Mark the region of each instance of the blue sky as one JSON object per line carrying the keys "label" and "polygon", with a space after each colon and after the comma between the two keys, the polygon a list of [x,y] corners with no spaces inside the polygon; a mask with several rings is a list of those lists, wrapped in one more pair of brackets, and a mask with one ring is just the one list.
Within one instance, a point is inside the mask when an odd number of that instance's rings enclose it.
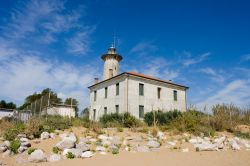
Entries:
{"label": "blue sky", "polygon": [[160,0],[146,1],[119,0],[115,1],[107,0],[91,0],[87,1],[67,0],[42,0],[12,0],[0,2],[0,99],[11,101],[21,104],[26,96],[42,89],[49,87],[58,93],[61,98],[73,97],[78,99],[82,108],[88,105],[88,91],[87,87],[93,83],[93,77],[102,77],[103,63],[100,57],[112,43],[114,32],[117,37],[117,50],[124,58],[121,64],[121,71],[135,71],[182,84],[189,86],[188,97],[189,104],[201,107],[218,103],[233,103],[242,107],[250,107],[250,19],[249,1],[230,1],[226,0],[194,1],[183,0],[167,1]]}

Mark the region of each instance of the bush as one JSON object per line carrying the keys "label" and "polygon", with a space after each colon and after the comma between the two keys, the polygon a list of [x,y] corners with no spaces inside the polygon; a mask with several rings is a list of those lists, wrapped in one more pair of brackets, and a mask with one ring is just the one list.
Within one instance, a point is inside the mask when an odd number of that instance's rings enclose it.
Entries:
{"label": "bush", "polygon": [[230,131],[232,132],[237,125],[240,124],[241,119],[240,114],[241,114],[241,110],[233,105],[226,105],[222,104],[224,105],[217,105],[213,106],[212,110],[213,114],[213,118],[211,118],[211,124],[215,130],[220,131],[225,130]]}
{"label": "bush", "polygon": [[52,149],[53,153],[58,154],[60,151],[61,150],[57,147],[53,147]]}
{"label": "bush", "polygon": [[29,120],[26,126],[25,133],[29,136],[33,135],[35,138],[39,138],[41,134],[43,131],[43,126],[41,122],[42,121],[37,118],[33,118]]}
{"label": "bush", "polygon": [[12,152],[16,154],[18,153],[18,149],[21,145],[21,144],[19,140],[14,140],[10,142],[10,147],[9,147]]}
{"label": "bush", "polygon": [[29,148],[28,151],[28,155],[29,155],[35,151],[37,149],[35,148]]}
{"label": "bush", "polygon": [[140,121],[133,116],[128,113],[120,114],[114,113],[109,114],[103,115],[100,119],[101,124],[102,123],[104,127],[130,127],[128,128],[134,127],[138,127],[140,125]]}
{"label": "bush", "polygon": [[75,158],[74,154],[72,152],[68,152],[66,155],[66,158],[71,159]]}
{"label": "bush", "polygon": [[161,111],[149,112],[145,114],[144,119],[145,123],[146,123],[150,126],[154,125],[154,113],[155,115],[155,121],[157,125],[166,125],[168,124],[175,119],[180,116],[181,116],[181,112],[180,112],[176,110],[172,111],[164,112]]}
{"label": "bush", "polygon": [[71,119],[67,117],[57,116],[58,115],[54,116],[50,116],[44,117],[42,123],[43,127],[43,131],[52,132],[57,129],[62,130],[69,129],[72,125]]}
{"label": "bush", "polygon": [[182,114],[182,115],[178,117],[170,123],[170,128],[176,129],[177,130],[181,132],[189,132],[197,135],[201,133],[203,133],[207,136],[212,135],[214,135],[214,131],[213,129],[206,120],[208,115],[198,111],[188,111],[183,113]]}
{"label": "bush", "polygon": [[11,141],[15,139],[16,138],[18,134],[23,133],[24,133],[25,127],[26,126],[22,123],[17,123],[13,125],[14,126],[8,129],[4,132],[4,139]]}
{"label": "bush", "polygon": [[11,128],[13,128],[14,124],[12,123],[11,122],[11,121],[5,119],[1,119],[0,122],[0,127],[1,125],[0,130],[0,135],[3,136],[4,136],[4,134],[6,131],[7,130]]}
{"label": "bush", "polygon": [[117,148],[113,148],[112,150],[112,154],[118,154],[119,153],[119,149]]}

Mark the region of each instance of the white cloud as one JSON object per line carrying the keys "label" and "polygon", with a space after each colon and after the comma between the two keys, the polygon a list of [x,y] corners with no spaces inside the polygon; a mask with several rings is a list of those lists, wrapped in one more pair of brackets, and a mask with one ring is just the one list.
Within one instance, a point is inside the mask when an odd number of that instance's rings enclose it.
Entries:
{"label": "white cloud", "polygon": [[87,88],[93,81],[93,77],[98,73],[96,68],[88,65],[84,65],[81,67],[76,67],[72,65],[67,63],[63,63],[52,61],[42,59],[36,56],[32,56],[22,55],[22,56],[7,60],[0,62],[0,85],[1,83],[0,90],[1,92],[0,97],[7,97],[19,103],[22,103],[25,97],[35,92],[43,89],[48,87],[55,91],[62,96],[77,98],[81,105],[83,107],[88,105],[88,95],[89,93]]}
{"label": "white cloud", "polygon": [[232,103],[242,107],[249,107],[250,105],[250,90],[249,88],[250,80],[244,80],[238,79],[232,81],[219,90],[209,97],[208,98],[201,101],[196,105],[201,106],[207,105],[210,106],[215,104],[219,104],[223,103],[230,104]]}
{"label": "white cloud", "polygon": [[158,50],[158,47],[151,42],[145,41],[144,41],[137,43],[129,52],[130,54],[135,53],[141,55],[146,55],[151,52],[156,52],[154,51]]}
{"label": "white cloud", "polygon": [[241,58],[242,61],[250,61],[250,54],[245,54],[247,55],[243,55]]}
{"label": "white cloud", "polygon": [[210,54],[209,52],[201,54],[199,57],[195,58],[191,58],[191,53],[185,52],[185,55],[189,58],[182,60],[182,64],[186,67],[188,67],[188,66],[200,63],[207,59],[207,58]]}
{"label": "white cloud", "polygon": [[204,73],[212,77],[210,77],[210,78],[215,81],[221,83],[225,81],[226,77],[226,75],[222,75],[221,72],[217,71],[216,70],[209,67],[205,67],[207,68],[203,68],[199,70],[199,72]]}
{"label": "white cloud", "polygon": [[83,55],[87,54],[90,50],[90,35],[93,31],[95,29],[91,28],[87,28],[89,29],[81,32],[76,33],[76,34],[72,37],[66,40],[67,42],[67,51],[72,54],[77,55]]}

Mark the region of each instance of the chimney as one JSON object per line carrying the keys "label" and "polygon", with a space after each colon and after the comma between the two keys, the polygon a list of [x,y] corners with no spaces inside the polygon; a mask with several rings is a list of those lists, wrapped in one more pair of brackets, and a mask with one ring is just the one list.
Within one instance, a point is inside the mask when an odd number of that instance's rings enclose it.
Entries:
{"label": "chimney", "polygon": [[97,78],[94,78],[94,84],[97,84],[99,82],[99,78],[95,77]]}

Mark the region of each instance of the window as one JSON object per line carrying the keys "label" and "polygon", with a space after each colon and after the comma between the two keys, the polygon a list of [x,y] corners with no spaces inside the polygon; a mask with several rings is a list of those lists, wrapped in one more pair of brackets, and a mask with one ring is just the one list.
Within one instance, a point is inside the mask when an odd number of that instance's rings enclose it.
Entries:
{"label": "window", "polygon": [[108,94],[108,88],[106,86],[105,91],[105,98],[107,98]]}
{"label": "window", "polygon": [[120,95],[119,94],[119,83],[117,83],[116,86],[116,96]]}
{"label": "window", "polygon": [[109,69],[109,76],[110,78],[113,77],[113,69]]}
{"label": "window", "polygon": [[157,90],[157,94],[159,100],[161,97],[161,88],[158,87]]}
{"label": "window", "polygon": [[174,101],[177,101],[177,91],[175,89],[173,92]]}
{"label": "window", "polygon": [[94,101],[96,101],[97,95],[97,91],[94,91]]}
{"label": "window", "polygon": [[96,118],[96,109],[94,109],[93,112],[93,120],[97,119]]}
{"label": "window", "polygon": [[115,105],[116,112],[118,115],[119,111],[119,105]]}
{"label": "window", "polygon": [[140,105],[139,108],[139,118],[143,118],[144,116],[144,106]]}
{"label": "window", "polygon": [[107,112],[107,107],[104,107],[104,113],[106,116]]}
{"label": "window", "polygon": [[139,87],[139,94],[140,96],[144,96],[144,84],[141,84],[140,82]]}

